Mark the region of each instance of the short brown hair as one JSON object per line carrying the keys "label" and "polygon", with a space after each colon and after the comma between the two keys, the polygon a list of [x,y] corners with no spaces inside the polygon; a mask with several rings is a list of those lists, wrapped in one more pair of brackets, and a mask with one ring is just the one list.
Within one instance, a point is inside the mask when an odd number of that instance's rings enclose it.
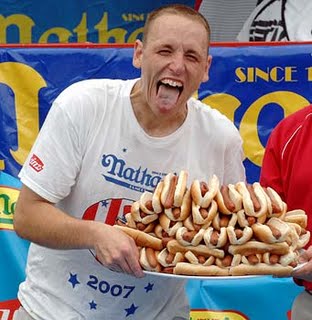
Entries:
{"label": "short brown hair", "polygon": [[172,4],[174,5],[170,5],[162,6],[152,11],[148,16],[145,23],[143,31],[143,42],[147,40],[147,37],[151,23],[159,17],[165,14],[171,14],[188,17],[193,18],[198,21],[203,25],[207,32],[208,42],[208,46],[210,42],[210,27],[208,22],[204,16],[200,13],[194,9],[188,6],[180,4]]}

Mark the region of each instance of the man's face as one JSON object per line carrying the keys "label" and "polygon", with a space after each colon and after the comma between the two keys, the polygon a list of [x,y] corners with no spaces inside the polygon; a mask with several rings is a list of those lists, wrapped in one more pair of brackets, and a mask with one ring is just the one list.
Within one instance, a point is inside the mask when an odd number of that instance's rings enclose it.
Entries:
{"label": "man's face", "polygon": [[187,101],[190,97],[198,88],[201,83],[208,80],[208,72],[212,57],[207,55],[208,46],[207,31],[201,23],[193,19],[171,14],[166,14],[157,18],[150,26],[146,41],[143,43],[137,39],[135,46],[135,50],[133,63],[136,67],[141,68],[142,88],[145,99],[149,105],[156,114],[172,114],[178,111],[182,106],[185,107]]}

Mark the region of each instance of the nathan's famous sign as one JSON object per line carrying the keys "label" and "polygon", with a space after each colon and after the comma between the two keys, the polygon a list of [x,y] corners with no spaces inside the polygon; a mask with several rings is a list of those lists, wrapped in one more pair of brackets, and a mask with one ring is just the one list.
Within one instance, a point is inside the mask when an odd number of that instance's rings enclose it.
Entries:
{"label": "nathan's famous sign", "polygon": [[15,209],[16,202],[19,194],[19,190],[15,188],[13,188],[6,186],[0,185],[0,230],[2,229],[13,230],[13,216]]}

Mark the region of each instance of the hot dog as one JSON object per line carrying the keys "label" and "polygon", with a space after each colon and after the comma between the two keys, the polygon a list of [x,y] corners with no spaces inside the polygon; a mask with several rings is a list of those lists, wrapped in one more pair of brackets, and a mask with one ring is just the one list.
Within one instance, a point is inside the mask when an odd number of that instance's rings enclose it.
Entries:
{"label": "hot dog", "polygon": [[153,194],[150,192],[146,191],[142,193],[140,197],[139,204],[140,210],[144,212],[144,213],[148,215],[152,215],[155,214],[154,207],[153,209],[152,202]]}
{"label": "hot dog", "polygon": [[265,224],[256,223],[251,226],[252,229],[254,233],[254,236],[256,239],[266,243],[271,243],[284,242],[288,236],[291,230],[288,224],[280,219],[275,217],[271,217]]}
{"label": "hot dog", "polygon": [[154,249],[147,247],[148,248],[142,247],[140,250],[140,254],[139,261],[143,269],[148,271],[161,272],[162,268],[160,264],[157,259],[157,256],[159,252],[154,250]]}
{"label": "hot dog", "polygon": [[114,227],[124,232],[129,236],[133,238],[136,243],[137,247],[149,247],[159,251],[163,249],[163,245],[161,239],[139,230],[130,228],[126,226],[114,225]]}
{"label": "hot dog", "polygon": [[159,217],[159,223],[163,229],[168,235],[170,237],[176,236],[175,235],[176,233],[179,228],[183,226],[183,225],[182,221],[172,221],[166,214],[162,213]]}
{"label": "hot dog", "polygon": [[211,202],[215,197],[219,189],[219,180],[216,175],[213,175],[208,181],[208,183],[204,182],[200,182],[199,180],[195,179],[191,185],[191,194],[194,204],[202,208],[208,208]]}
{"label": "hot dog", "polygon": [[123,225],[134,229],[137,229],[146,233],[153,233],[156,226],[156,222],[154,221],[151,222],[147,224],[141,223],[143,222],[138,222],[134,221],[133,217],[132,217],[131,213],[127,213],[125,216],[126,220],[126,224],[122,224],[118,223],[119,225]]}
{"label": "hot dog", "polygon": [[203,229],[198,230],[200,231],[189,231],[186,227],[182,227],[178,229],[176,233],[176,240],[183,246],[191,246],[189,245],[195,246],[200,245],[198,244],[202,241],[205,230]]}
{"label": "hot dog", "polygon": [[131,213],[132,217],[135,222],[140,222],[144,224],[148,224],[158,219],[158,214],[154,213],[155,214],[147,214],[141,210],[140,203],[139,201],[135,201],[131,206]]}
{"label": "hot dog", "polygon": [[276,255],[269,253],[268,252],[263,254],[263,262],[269,265],[279,264],[285,267],[286,266],[296,267],[298,263],[299,254],[298,251],[292,251],[291,249],[291,251],[284,255]]}
{"label": "hot dog", "polygon": [[234,213],[234,214],[229,215],[225,214],[217,213],[212,222],[212,225],[214,229],[219,230],[223,227],[234,226],[236,225],[237,221],[237,214]]}
{"label": "hot dog", "polygon": [[266,197],[268,205],[268,217],[279,217],[281,218],[285,213],[287,209],[287,207],[286,203],[282,201],[281,197],[279,195],[273,188],[269,187],[265,188],[266,187],[262,187],[265,192]]}
{"label": "hot dog", "polygon": [[211,222],[211,221],[205,224],[198,224],[194,223],[192,215],[189,215],[183,222],[183,224],[188,230],[193,231],[197,231],[201,229],[206,229],[210,226]]}
{"label": "hot dog", "polygon": [[221,268],[225,268],[229,269],[231,267],[239,265],[241,261],[241,255],[239,254],[234,255],[234,256],[230,254],[226,254],[224,258],[217,258],[215,262],[216,265]]}
{"label": "hot dog", "polygon": [[166,209],[168,209],[172,207],[174,202],[174,195],[178,178],[177,177],[177,176],[172,173],[168,173],[165,177],[163,181],[163,187],[161,193],[161,198],[160,196],[162,206]]}
{"label": "hot dog", "polygon": [[213,249],[216,248],[221,248],[227,243],[228,239],[226,228],[227,227],[221,227],[219,231],[211,227],[207,227],[209,228],[205,231],[203,236],[206,246]]}
{"label": "hot dog", "polygon": [[164,210],[165,213],[171,221],[182,221],[184,220],[190,215],[192,202],[191,197],[190,190],[186,190],[182,198],[180,207],[172,207]]}
{"label": "hot dog", "polygon": [[216,195],[216,200],[218,205],[218,209],[220,213],[227,214],[231,214],[237,212],[242,209],[242,197],[240,193],[236,190],[234,185],[232,184],[228,184],[230,185],[222,185],[220,189],[218,189],[218,191]]}
{"label": "hot dog", "polygon": [[217,209],[218,209],[216,201],[212,200],[208,208],[203,208],[198,205],[195,204],[195,202],[192,202],[192,214],[193,222],[196,224],[202,225],[211,224],[212,220],[213,220],[217,213]]}
{"label": "hot dog", "polygon": [[237,221],[240,227],[244,227],[249,226],[249,227],[258,222],[261,224],[266,222],[267,216],[265,215],[263,215],[259,217],[250,216],[246,215],[244,210],[241,210],[237,212]]}
{"label": "hot dog", "polygon": [[259,217],[267,214],[267,210],[268,210],[266,197],[264,192],[260,184],[256,182],[251,185],[244,182],[239,182],[235,185],[237,190],[241,194],[243,203],[243,207],[245,212],[248,216]]}
{"label": "hot dog", "polygon": [[235,245],[241,245],[247,242],[251,239],[253,235],[253,229],[247,226],[242,229],[240,228],[236,228],[232,226],[228,226],[226,229],[226,230],[230,244]]}
{"label": "hot dog", "polygon": [[164,248],[158,253],[157,258],[158,262],[164,267],[170,267],[175,266],[178,262],[182,262],[185,261],[184,255],[180,252],[178,252],[175,254],[170,253],[167,249],[168,248]]}
{"label": "hot dog", "polygon": [[191,251],[187,251],[184,255],[185,258],[189,263],[194,264],[201,264],[205,266],[213,265],[216,259],[214,256],[207,257],[201,256],[202,255],[197,256]]}
{"label": "hot dog", "polygon": [[172,173],[168,173],[165,177],[163,181],[163,186],[161,191],[161,195],[160,197],[162,206],[166,209],[169,209],[173,207],[181,207],[182,205],[183,198],[187,188],[186,189],[188,173],[186,171],[182,170],[179,174],[179,176],[177,176]]}

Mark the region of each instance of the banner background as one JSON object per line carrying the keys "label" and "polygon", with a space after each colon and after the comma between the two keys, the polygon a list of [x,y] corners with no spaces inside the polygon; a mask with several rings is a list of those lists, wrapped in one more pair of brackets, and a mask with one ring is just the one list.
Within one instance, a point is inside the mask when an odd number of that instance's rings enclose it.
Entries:
{"label": "banner background", "polygon": [[[28,43],[82,43],[86,42],[99,43],[133,43],[136,38],[141,38],[142,28],[148,14],[154,9],[160,6],[175,3],[175,1],[169,0],[139,1],[141,0],[124,1],[120,0],[109,1],[101,0],[68,0],[64,1],[54,0],[44,0],[44,7],[41,0],[28,0],[24,1],[0,1],[0,43],[4,44],[9,43],[18,43],[23,44]],[[179,0],[178,3],[187,5],[194,7],[194,0]]]}
{"label": "banner background", "polygon": [[[17,306],[16,297],[18,285],[23,279],[28,246],[28,242],[17,237],[13,230],[12,221],[20,183],[16,177],[34,141],[54,99],[69,84],[86,78],[134,78],[139,76],[139,71],[132,66],[132,47],[125,45],[121,47],[94,45],[67,47],[12,47],[0,48],[0,248],[1,252],[0,269],[0,319],[10,319]],[[196,94],[201,100],[218,109],[234,122],[243,137],[246,157],[245,164],[248,182],[258,181],[262,158],[267,139],[273,127],[284,117],[308,104],[312,99],[311,87],[312,75],[311,59],[312,43],[284,44],[270,46],[265,44],[233,46],[229,45],[212,45],[213,62],[210,74],[210,81],[202,85]],[[285,320],[289,312],[293,299],[303,289],[294,285],[291,278],[256,277],[237,280],[225,280],[189,281],[187,287],[192,309],[191,320],[208,319],[224,320],[261,319]]]}

